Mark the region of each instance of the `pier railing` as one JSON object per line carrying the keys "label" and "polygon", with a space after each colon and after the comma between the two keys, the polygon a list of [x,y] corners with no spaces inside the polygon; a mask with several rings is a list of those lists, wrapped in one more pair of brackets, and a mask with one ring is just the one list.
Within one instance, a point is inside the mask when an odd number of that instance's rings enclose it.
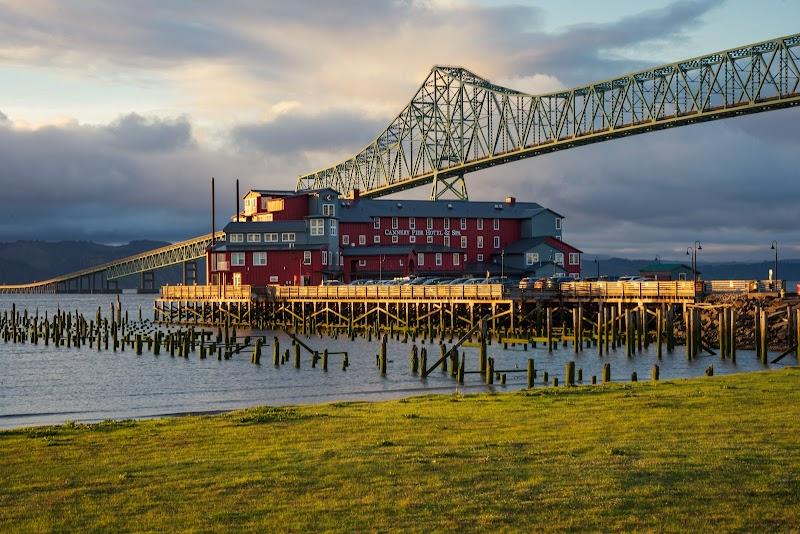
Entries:
{"label": "pier railing", "polygon": [[173,286],[167,285],[161,287],[160,295],[162,299],[173,300],[250,300],[252,297],[252,289],[250,285],[201,285]]}
{"label": "pier railing", "polygon": [[677,300],[693,298],[696,294],[693,281],[647,281],[645,282],[569,282],[561,283],[560,289],[561,297],[609,299],[673,299]]}
{"label": "pier railing", "polygon": [[267,291],[268,298],[279,300],[372,300],[376,299],[387,300],[497,300],[510,297],[505,295],[503,286],[499,284],[476,284],[474,285],[399,285],[388,286],[380,285],[358,286],[347,285],[337,286],[273,286]]}

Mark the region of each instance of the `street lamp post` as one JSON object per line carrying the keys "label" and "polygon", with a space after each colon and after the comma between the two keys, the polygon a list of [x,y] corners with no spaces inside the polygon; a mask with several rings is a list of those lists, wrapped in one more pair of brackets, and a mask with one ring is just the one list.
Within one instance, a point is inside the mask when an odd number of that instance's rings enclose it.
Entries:
{"label": "street lamp post", "polygon": [[504,249],[501,249],[501,280],[504,279]]}
{"label": "street lamp post", "polygon": [[778,243],[776,240],[773,240],[771,244],[771,250],[774,250],[775,254],[774,273],[773,272],[774,286],[774,290],[778,290]]}
{"label": "street lamp post", "polygon": [[599,280],[600,275],[599,262],[599,258],[595,257],[594,261],[596,265],[596,276],[598,282]]}
{"label": "street lamp post", "polygon": [[693,282],[696,288],[697,276],[697,251],[702,250],[702,247],[699,241],[695,241],[693,246],[687,247],[686,255],[691,255],[692,262]]}

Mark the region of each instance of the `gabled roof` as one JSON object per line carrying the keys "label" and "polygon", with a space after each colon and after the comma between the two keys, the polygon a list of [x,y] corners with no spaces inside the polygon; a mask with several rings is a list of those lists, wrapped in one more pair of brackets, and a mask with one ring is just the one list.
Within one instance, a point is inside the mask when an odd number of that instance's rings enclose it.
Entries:
{"label": "gabled roof", "polygon": [[281,221],[272,221],[230,222],[222,229],[227,233],[252,233],[301,232],[305,230],[306,224],[304,220],[283,220]]}
{"label": "gabled roof", "polygon": [[535,203],[519,202],[509,204],[502,201],[492,202],[465,201],[457,200],[406,200],[368,199],[362,198],[355,201],[341,201],[338,212],[339,218],[342,222],[371,222],[372,217],[378,216],[387,217],[430,217],[524,219],[529,218],[546,210],[540,205]]}

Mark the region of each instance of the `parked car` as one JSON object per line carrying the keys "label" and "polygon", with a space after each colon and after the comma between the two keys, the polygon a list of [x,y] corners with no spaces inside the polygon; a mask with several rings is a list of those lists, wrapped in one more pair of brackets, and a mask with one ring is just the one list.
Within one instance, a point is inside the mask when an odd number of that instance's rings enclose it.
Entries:
{"label": "parked car", "polygon": [[373,282],[372,281],[368,279],[357,279],[359,280],[355,280],[351,281],[349,285],[359,286],[360,285],[368,285]]}
{"label": "parked car", "polygon": [[548,279],[545,287],[548,289],[555,289],[555,290],[559,289],[562,283],[572,282],[576,280],[571,277],[557,276],[556,277],[552,277]]}
{"label": "parked car", "polygon": [[334,279],[329,279],[327,280],[323,280],[321,283],[322,286],[336,286],[343,285],[343,284],[340,280]]}
{"label": "parked car", "polygon": [[536,279],[533,277],[523,277],[520,281],[518,285],[519,289],[525,290],[528,289],[532,289],[534,283]]}
{"label": "parked car", "polygon": [[463,277],[461,278],[457,278],[452,280],[447,284],[452,285],[461,285],[465,284],[468,280],[471,280],[471,278],[467,278]]}

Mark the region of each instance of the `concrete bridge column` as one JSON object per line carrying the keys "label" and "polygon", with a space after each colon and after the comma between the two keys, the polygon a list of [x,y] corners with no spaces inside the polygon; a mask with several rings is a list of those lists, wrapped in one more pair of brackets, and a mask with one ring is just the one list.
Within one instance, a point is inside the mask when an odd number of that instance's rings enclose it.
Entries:
{"label": "concrete bridge column", "polygon": [[183,285],[196,285],[198,281],[198,274],[197,263],[195,259],[190,261],[185,261],[183,264],[182,279]]}
{"label": "concrete bridge column", "polygon": [[154,292],[156,291],[155,280],[155,275],[154,271],[143,271],[141,275],[139,292],[142,293]]}

